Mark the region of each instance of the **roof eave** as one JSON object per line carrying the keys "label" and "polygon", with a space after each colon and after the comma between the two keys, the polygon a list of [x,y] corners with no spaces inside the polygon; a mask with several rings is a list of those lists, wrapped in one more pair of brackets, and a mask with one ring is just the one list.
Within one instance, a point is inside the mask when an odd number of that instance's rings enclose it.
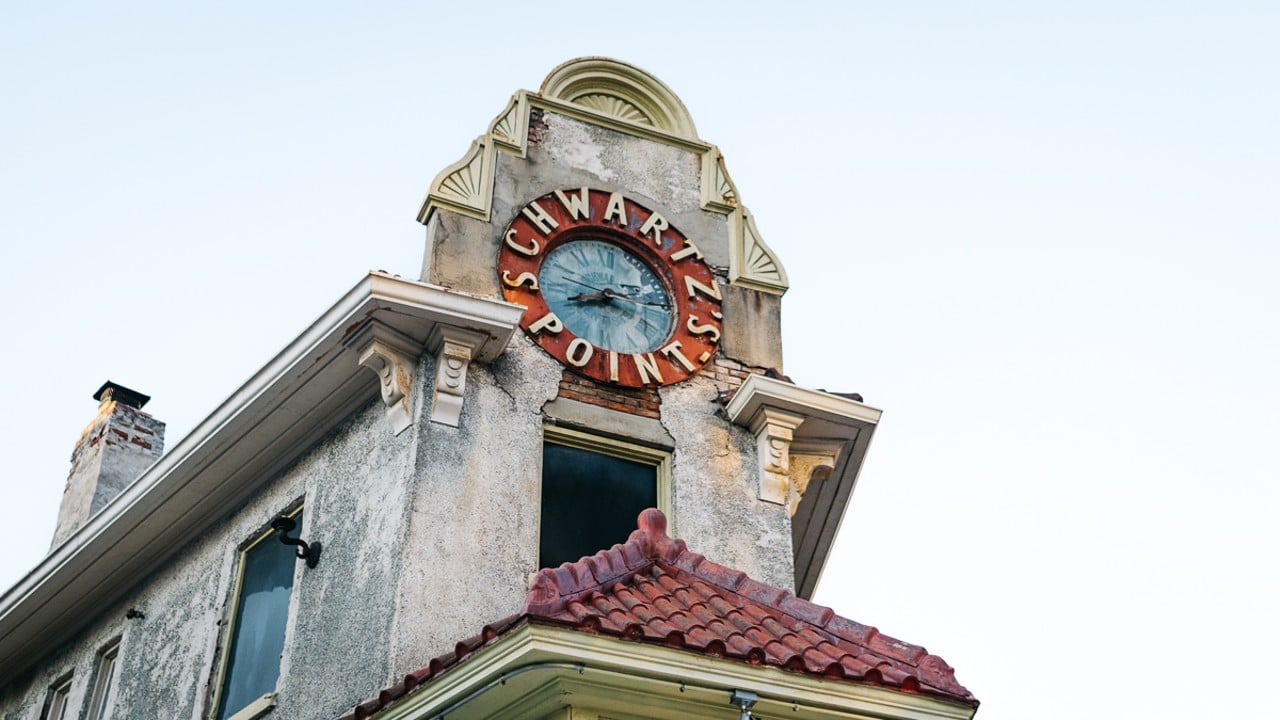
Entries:
{"label": "roof eave", "polygon": [[383,706],[372,715],[375,720],[419,720],[446,715],[454,720],[479,720],[493,716],[518,720],[541,718],[564,703],[567,691],[576,705],[614,714],[648,716],[648,708],[680,708],[681,718],[722,718],[731,713],[727,693],[734,688],[758,694],[757,714],[811,720],[857,716],[909,720],[970,720],[977,709],[972,705],[860,683],[838,681],[664,647],[596,635],[527,618],[424,685]]}
{"label": "roof eave", "polygon": [[180,442],[0,598],[0,685],[72,636],[101,609],[116,600],[184,545],[184,539],[198,535],[357,409],[380,394],[378,379],[359,364],[360,347],[354,344],[373,325],[386,329],[420,353],[446,328],[456,329],[476,339],[475,358],[489,362],[504,351],[524,308],[378,272],[371,272],[225,401]]}

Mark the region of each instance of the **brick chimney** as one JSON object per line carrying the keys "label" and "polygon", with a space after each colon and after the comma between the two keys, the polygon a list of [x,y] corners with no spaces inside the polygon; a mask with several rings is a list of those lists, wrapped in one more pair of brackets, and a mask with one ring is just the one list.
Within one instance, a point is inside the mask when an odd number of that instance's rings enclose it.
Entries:
{"label": "brick chimney", "polygon": [[100,402],[97,415],[81,434],[71,457],[71,468],[64,492],[51,548],[59,545],[73,534],[146,470],[163,452],[164,424],[141,410],[150,397],[107,380],[92,397]]}

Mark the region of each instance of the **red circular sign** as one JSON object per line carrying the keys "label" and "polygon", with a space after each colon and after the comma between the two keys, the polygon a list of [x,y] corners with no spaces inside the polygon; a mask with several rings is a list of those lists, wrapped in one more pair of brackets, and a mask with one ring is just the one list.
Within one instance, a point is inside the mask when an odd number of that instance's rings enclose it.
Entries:
{"label": "red circular sign", "polygon": [[[683,381],[697,373],[715,355],[722,333],[721,292],[699,249],[662,215],[624,197],[622,193],[583,188],[553,191],[525,205],[502,234],[497,268],[504,299],[527,307],[520,324],[537,344],[570,369],[596,381],[628,387],[661,386]],[[547,265],[546,259],[561,248],[567,250]],[[564,247],[577,242],[577,250]]]}

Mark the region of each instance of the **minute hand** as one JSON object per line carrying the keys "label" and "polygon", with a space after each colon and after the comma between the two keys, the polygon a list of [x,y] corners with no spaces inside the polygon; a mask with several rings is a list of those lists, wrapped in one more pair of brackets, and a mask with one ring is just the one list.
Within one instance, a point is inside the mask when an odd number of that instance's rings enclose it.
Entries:
{"label": "minute hand", "polygon": [[611,297],[641,305],[668,308],[671,306],[667,303],[660,303],[643,301],[623,294],[618,294],[606,288],[606,293]]}

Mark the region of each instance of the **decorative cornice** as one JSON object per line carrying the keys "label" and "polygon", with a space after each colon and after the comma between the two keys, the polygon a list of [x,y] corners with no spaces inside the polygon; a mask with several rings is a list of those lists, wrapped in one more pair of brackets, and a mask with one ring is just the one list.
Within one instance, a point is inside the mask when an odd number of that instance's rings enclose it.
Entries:
{"label": "decorative cornice", "polygon": [[522,159],[526,153],[528,137],[529,107],[530,109],[528,93],[523,90],[513,95],[508,105],[491,123],[488,134],[495,146]]}
{"label": "decorative cornice", "polygon": [[432,208],[443,207],[483,221],[488,221],[492,201],[495,142],[487,135],[476,139],[461,159],[441,171],[432,181],[429,192],[418,217],[419,222],[426,222]]}
{"label": "decorative cornice", "polygon": [[750,212],[744,206],[738,206],[730,216],[729,228],[730,236],[730,260],[729,283],[776,295],[783,295],[790,286],[781,262],[760,236]]}
{"label": "decorative cornice", "polygon": [[557,67],[544,80],[539,91],[540,96],[581,106],[594,113],[611,117],[632,124],[650,126],[686,139],[696,140],[698,136],[691,116],[682,102],[671,89],[651,74],[627,63],[600,57],[586,57],[572,60]]}
{"label": "decorative cornice", "polygon": [[739,194],[726,170],[723,157],[718,147],[713,146],[702,155],[701,208],[727,214],[733,212],[739,205]]}

